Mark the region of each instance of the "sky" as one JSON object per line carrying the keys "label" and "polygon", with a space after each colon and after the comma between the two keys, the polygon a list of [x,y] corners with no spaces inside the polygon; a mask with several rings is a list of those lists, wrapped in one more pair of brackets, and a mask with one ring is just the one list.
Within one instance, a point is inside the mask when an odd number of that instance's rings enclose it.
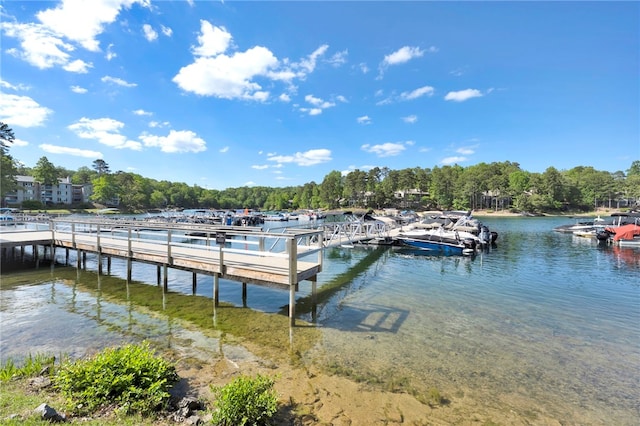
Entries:
{"label": "sky", "polygon": [[115,171],[133,172],[152,179],[184,183],[217,190],[246,186],[287,187],[322,181],[328,173],[386,167],[394,170],[511,161],[530,172],[588,166],[607,171],[626,171],[640,155],[640,2],[480,2],[244,1],[65,0],[61,1],[5,1],[0,4],[0,120],[12,128],[16,138],[9,154],[30,168],[43,156],[55,165],[75,170],[101,158]]}

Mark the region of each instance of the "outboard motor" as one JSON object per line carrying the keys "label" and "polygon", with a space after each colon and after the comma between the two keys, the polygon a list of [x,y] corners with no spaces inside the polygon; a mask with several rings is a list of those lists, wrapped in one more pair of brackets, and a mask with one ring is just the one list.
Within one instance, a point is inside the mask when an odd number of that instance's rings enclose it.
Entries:
{"label": "outboard motor", "polygon": [[484,245],[488,245],[491,241],[491,234],[488,228],[488,227],[483,225],[481,228],[479,235],[480,240],[482,241]]}
{"label": "outboard motor", "polygon": [[608,243],[613,234],[610,232],[606,230],[601,230],[596,233],[596,239],[601,243]]}
{"label": "outboard motor", "polygon": [[469,238],[465,238],[463,241],[464,246],[469,249],[471,249],[475,251],[477,246],[476,241],[475,239]]}

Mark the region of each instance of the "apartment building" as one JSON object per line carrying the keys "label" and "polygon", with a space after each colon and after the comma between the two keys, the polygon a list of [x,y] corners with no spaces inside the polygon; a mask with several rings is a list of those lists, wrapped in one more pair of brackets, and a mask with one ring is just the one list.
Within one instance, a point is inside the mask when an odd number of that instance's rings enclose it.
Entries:
{"label": "apartment building", "polygon": [[72,184],[70,178],[58,179],[58,184],[48,185],[38,182],[31,176],[16,176],[17,188],[15,192],[6,194],[5,199],[6,205],[11,206],[19,206],[25,201],[39,201],[46,205],[52,205],[63,204],[68,205],[89,202],[89,198],[92,192],[92,184]]}

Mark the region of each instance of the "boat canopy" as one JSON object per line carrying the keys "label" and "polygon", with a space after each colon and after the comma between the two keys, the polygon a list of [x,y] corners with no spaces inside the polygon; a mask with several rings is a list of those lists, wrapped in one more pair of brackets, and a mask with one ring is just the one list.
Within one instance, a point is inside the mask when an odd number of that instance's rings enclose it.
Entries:
{"label": "boat canopy", "polygon": [[624,225],[617,227],[613,227],[608,227],[604,229],[609,232],[615,233],[613,239],[614,241],[625,240],[632,240],[635,235],[640,235],[640,226],[633,224],[627,224],[629,225]]}

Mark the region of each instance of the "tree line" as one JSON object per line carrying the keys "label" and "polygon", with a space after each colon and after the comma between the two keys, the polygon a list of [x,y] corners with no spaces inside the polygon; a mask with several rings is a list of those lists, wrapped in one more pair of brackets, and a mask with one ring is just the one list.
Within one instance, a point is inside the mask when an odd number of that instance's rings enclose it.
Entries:
{"label": "tree line", "polygon": [[0,123],[2,180],[1,197],[16,190],[15,175],[27,175],[44,184],[58,184],[58,178],[70,177],[73,184],[91,184],[93,188],[92,201],[104,205],[118,203],[119,208],[130,211],[171,208],[251,209],[276,210],[355,208],[454,209],[512,209],[531,212],[588,211],[600,206],[617,207],[622,200],[625,206],[640,201],[640,160],[633,161],[627,171],[610,172],[597,170],[589,166],[580,166],[567,170],[558,170],[550,165],[543,173],[526,172],[515,162],[480,163],[472,166],[448,165],[429,168],[415,167],[398,170],[376,167],[366,171],[357,169],[343,175],[339,170],[328,173],[320,183],[310,182],[300,186],[281,187],[249,186],[216,190],[184,183],[150,179],[135,173],[120,171],[112,172],[107,162],[100,159],[75,171],[56,166],[45,157],[41,157],[33,168],[25,167],[11,157],[7,149],[14,138],[13,132],[5,123]]}

